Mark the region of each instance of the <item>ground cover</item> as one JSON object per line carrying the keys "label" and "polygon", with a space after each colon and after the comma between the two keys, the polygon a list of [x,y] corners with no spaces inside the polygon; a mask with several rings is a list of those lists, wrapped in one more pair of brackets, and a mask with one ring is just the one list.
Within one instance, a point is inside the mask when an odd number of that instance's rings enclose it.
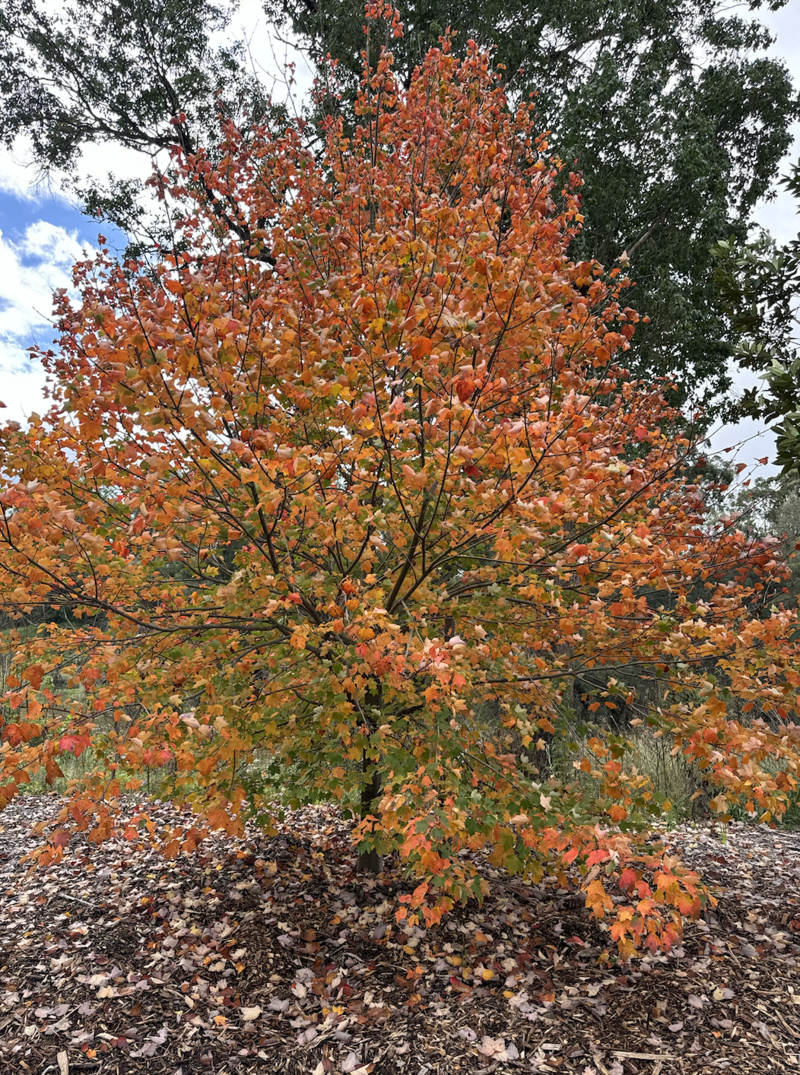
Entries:
{"label": "ground cover", "polygon": [[[800,835],[759,826],[683,826],[665,836],[682,858],[718,886],[718,907],[687,929],[680,948],[623,965],[616,960],[604,924],[591,920],[580,896],[549,883],[529,887],[484,865],[494,890],[483,906],[459,909],[435,929],[403,931],[394,918],[395,896],[404,885],[392,863],[381,878],[357,877],[346,823],[329,807],[295,812],[277,837],[215,838],[195,856],[167,863],[156,851],[118,839],[97,846],[77,837],[63,863],[31,872],[23,857],[38,841],[31,827],[56,813],[56,796],[20,797],[0,816],[0,1071],[40,1075],[91,1072],[113,1075],[245,1075],[252,1072],[351,1073],[559,1072],[580,1075],[694,1075],[732,1069],[745,1074],[800,1069]],[[162,805],[155,814],[173,822],[175,807]]]}

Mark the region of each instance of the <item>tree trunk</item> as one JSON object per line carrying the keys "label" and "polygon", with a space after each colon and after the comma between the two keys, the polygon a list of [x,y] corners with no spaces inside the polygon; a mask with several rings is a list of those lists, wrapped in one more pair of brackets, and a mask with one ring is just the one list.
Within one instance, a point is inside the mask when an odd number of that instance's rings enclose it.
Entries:
{"label": "tree trunk", "polygon": [[[368,757],[365,749],[362,755],[362,771],[365,775],[369,774],[369,781],[362,786],[360,805],[361,820],[376,814],[378,800],[381,790],[381,777],[377,767]],[[357,869],[359,873],[375,875],[382,873],[384,863],[382,855],[373,849],[359,853]],[[374,731],[376,726],[373,721],[369,712],[373,708],[379,708],[380,702],[380,690],[378,696],[374,698],[369,696],[365,699],[365,707],[369,714],[366,721],[370,734]]]}
{"label": "tree trunk", "polygon": [[[361,819],[374,814],[381,788],[380,774],[373,766],[370,782],[363,787],[361,794]],[[383,856],[373,849],[361,852],[358,859],[358,873],[377,875],[383,871]],[[368,760],[365,753],[363,761],[363,771],[368,772]]]}

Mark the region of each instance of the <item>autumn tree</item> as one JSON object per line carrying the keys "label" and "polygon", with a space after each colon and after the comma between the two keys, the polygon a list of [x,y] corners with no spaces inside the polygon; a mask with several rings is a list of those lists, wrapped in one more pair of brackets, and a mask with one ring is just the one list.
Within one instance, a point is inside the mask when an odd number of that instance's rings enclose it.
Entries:
{"label": "autumn tree", "polygon": [[[531,880],[548,873],[583,887],[595,916],[615,915],[612,935],[626,955],[639,943],[666,948],[704,897],[697,880],[642,839],[668,806],[627,759],[625,732],[598,725],[573,752],[573,775],[537,773],[533,753],[543,735],[560,737],[575,682],[603,682],[590,714],[628,678],[649,685],[640,717],[715,782],[720,817],[736,802],[764,821],[779,817],[795,788],[798,763],[796,613],[762,598],[781,567],[732,525],[706,526],[701,497],[682,467],[690,442],[674,438],[659,386],[630,381],[624,365],[639,316],[625,304],[623,276],[567,254],[581,226],[577,175],[564,184],[527,104],[511,109],[488,58],[474,46],[458,61],[443,43],[400,90],[387,52],[362,85],[354,134],[330,121],[324,161],[313,158],[296,129],[245,139],[230,122],[213,163],[203,152],[176,156],[177,181],[155,180],[166,200],[196,205],[179,223],[180,251],[156,264],[116,261],[105,252],[74,269],[80,302],[58,295],[59,347],[41,356],[50,374],[51,410],[24,429],[9,423],[1,433],[0,610],[20,623],[38,611],[43,623],[32,637],[11,631],[0,793],[5,804],[38,772],[59,780],[64,756],[92,753],[43,855],[58,855],[77,826],[99,841],[115,830],[119,796],[139,789],[147,766],[171,766],[170,794],[196,808],[196,822],[160,835],[167,855],[192,850],[211,828],[239,833],[246,818],[269,823],[278,802],[336,801],[359,817],[353,833],[366,869],[394,851],[418,881],[397,912],[433,922],[456,901],[486,892],[476,855]],[[235,208],[234,228],[224,229],[209,207],[208,190]],[[273,262],[254,258],[253,240],[270,249]],[[730,697],[750,715],[732,720]]]}

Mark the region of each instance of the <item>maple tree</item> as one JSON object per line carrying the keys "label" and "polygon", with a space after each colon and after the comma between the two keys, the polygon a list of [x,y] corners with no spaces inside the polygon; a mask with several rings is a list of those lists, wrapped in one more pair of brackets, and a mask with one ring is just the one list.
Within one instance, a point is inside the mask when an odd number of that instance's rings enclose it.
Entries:
{"label": "maple tree", "polygon": [[[668,806],[627,759],[627,730],[597,724],[573,750],[574,779],[537,771],[530,757],[543,735],[565,735],[576,683],[596,685],[590,711],[619,698],[714,782],[720,817],[736,802],[766,822],[781,815],[794,794],[798,764],[796,611],[764,603],[765,585],[783,572],[778,548],[748,538],[730,522],[705,526],[701,493],[685,474],[689,442],[675,437],[660,389],[630,381],[623,363],[639,315],[624,304],[625,279],[593,262],[570,262],[566,248],[581,226],[576,175],[565,189],[527,105],[511,110],[489,59],[474,46],[458,61],[443,40],[400,92],[387,51],[363,84],[355,135],[330,121],[325,158],[315,161],[295,128],[245,139],[230,122],[215,158],[175,150],[175,178],[154,177],[163,198],[180,206],[174,251],[153,261],[116,262],[106,251],[74,268],[80,303],[58,294],[59,348],[43,354],[53,402],[49,414],[1,430],[0,609],[13,620],[44,619],[34,633],[11,629],[4,638],[12,656],[0,753],[0,798],[5,805],[37,772],[58,780],[63,756],[90,757],[41,859],[59,857],[76,827],[98,842],[115,832],[120,795],[141,790],[144,771],[164,766],[169,794],[196,807],[196,824],[156,832],[144,802],[125,835],[150,827],[168,856],[193,850],[212,828],[238,834],[249,817],[269,824],[281,795],[291,803],[333,799],[361,816],[354,832],[365,868],[379,869],[381,855],[396,850],[419,882],[401,901],[398,917],[436,922],[454,903],[487,891],[470,852],[532,880],[548,872],[582,887],[595,917],[613,916],[611,935],[626,956],[639,944],[667,948],[707,897],[698,879],[645,839]],[[236,226],[225,230],[213,208],[221,202]],[[748,715],[734,720],[731,699]]]}

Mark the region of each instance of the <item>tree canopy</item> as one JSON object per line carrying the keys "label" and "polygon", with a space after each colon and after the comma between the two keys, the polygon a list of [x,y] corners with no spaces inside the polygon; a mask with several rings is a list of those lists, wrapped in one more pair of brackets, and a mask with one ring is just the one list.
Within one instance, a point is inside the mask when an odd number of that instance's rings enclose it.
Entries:
{"label": "tree canopy", "polygon": [[[716,784],[715,809],[724,818],[734,802],[764,822],[780,815],[795,793],[798,762],[796,613],[780,605],[780,550],[726,523],[705,524],[701,496],[682,463],[692,443],[676,435],[658,389],[629,379],[623,366],[640,317],[625,302],[626,279],[569,253],[582,224],[576,178],[566,186],[528,105],[511,108],[486,55],[473,46],[463,61],[432,49],[406,90],[397,83],[386,52],[362,89],[355,132],[330,119],[322,162],[309,153],[295,129],[243,135],[228,122],[218,152],[180,155],[162,193],[184,206],[173,254],[153,265],[101,255],[75,267],[80,304],[58,296],[59,346],[42,357],[50,373],[51,410],[24,429],[10,422],[0,432],[0,610],[20,625],[36,613],[48,622],[3,636],[12,655],[0,752],[0,798],[7,803],[38,771],[59,780],[65,755],[90,758],[43,856],[58,855],[76,826],[100,841],[114,831],[118,796],[138,790],[148,767],[166,768],[165,792],[196,807],[196,823],[160,835],[167,855],[193,849],[211,828],[237,833],[246,817],[268,822],[283,802],[336,801],[360,819],[353,833],[367,869],[395,851],[418,881],[397,912],[435,922],[454,902],[486,891],[473,855],[531,879],[548,872],[583,888],[595,916],[615,915],[612,936],[626,955],[638,944],[667,948],[705,897],[696,878],[642,838],[668,807],[628,758],[630,724],[648,726]],[[569,743],[569,712],[581,690],[589,713],[624,702],[635,721],[586,727],[586,746]],[[544,736],[562,737],[571,759],[567,773],[539,771],[533,755]],[[222,229],[207,192],[236,208],[230,229]],[[251,257],[253,240],[269,247],[271,262]]]}
{"label": "tree canopy", "polygon": [[[710,248],[719,239],[746,240],[754,204],[770,192],[800,106],[785,65],[765,55],[770,36],[759,23],[733,12],[719,0],[665,0],[657,3],[542,0],[535,2],[426,0],[398,5],[406,35],[392,44],[398,76],[408,86],[415,66],[449,26],[456,32],[455,51],[462,54],[470,38],[491,47],[517,100],[534,91],[537,129],[551,129],[554,148],[569,170],[581,171],[584,227],[573,240],[572,258],[596,258],[609,269],[626,253],[635,285],[630,298],[650,323],[640,327],[628,357],[636,370],[673,377],[672,402],[700,402],[717,412],[729,387],[730,322],[715,286]],[[9,147],[20,137],[30,139],[33,158],[41,170],[74,179],[76,163],[85,145],[112,143],[149,154],[177,143],[186,151],[214,149],[217,111],[233,119],[243,132],[270,114],[281,127],[283,113],[268,102],[268,88],[255,76],[243,42],[218,43],[230,34],[231,5],[181,0],[70,0],[55,10],[41,0],[1,0],[0,5],[0,139]],[[267,16],[307,44],[327,85],[326,55],[336,57],[343,94],[331,94],[326,105],[343,110],[349,121],[361,73],[365,11],[361,0],[264,0]],[[88,211],[119,225],[135,243],[170,242],[138,183],[111,174],[106,182],[90,181],[79,192]],[[382,41],[381,19],[367,19],[373,62]]]}
{"label": "tree canopy", "polygon": [[[675,381],[674,401],[708,404],[709,416],[719,409],[729,386],[730,328],[713,280],[712,245],[732,234],[744,241],[756,202],[772,191],[779,163],[791,144],[790,125],[800,116],[798,94],[783,63],[763,54],[771,38],[762,25],[718,0],[666,0],[656,3],[567,0],[409,0],[396,4],[405,28],[404,40],[392,46],[400,78],[407,83],[418,61],[448,27],[457,33],[454,49],[463,50],[471,38],[491,48],[516,98],[534,92],[538,129],[552,131],[551,142],[568,168],[581,172],[584,227],[574,241],[573,257],[594,257],[609,269],[627,252],[634,287],[630,300],[651,322],[639,329],[629,359],[640,372],[671,375]],[[351,99],[361,77],[364,13],[362,0],[266,0],[266,9],[275,20],[285,17],[324,69],[328,53],[336,58]],[[380,40],[378,26],[372,29],[372,57],[377,56]],[[750,2],[751,10],[783,4]]]}

